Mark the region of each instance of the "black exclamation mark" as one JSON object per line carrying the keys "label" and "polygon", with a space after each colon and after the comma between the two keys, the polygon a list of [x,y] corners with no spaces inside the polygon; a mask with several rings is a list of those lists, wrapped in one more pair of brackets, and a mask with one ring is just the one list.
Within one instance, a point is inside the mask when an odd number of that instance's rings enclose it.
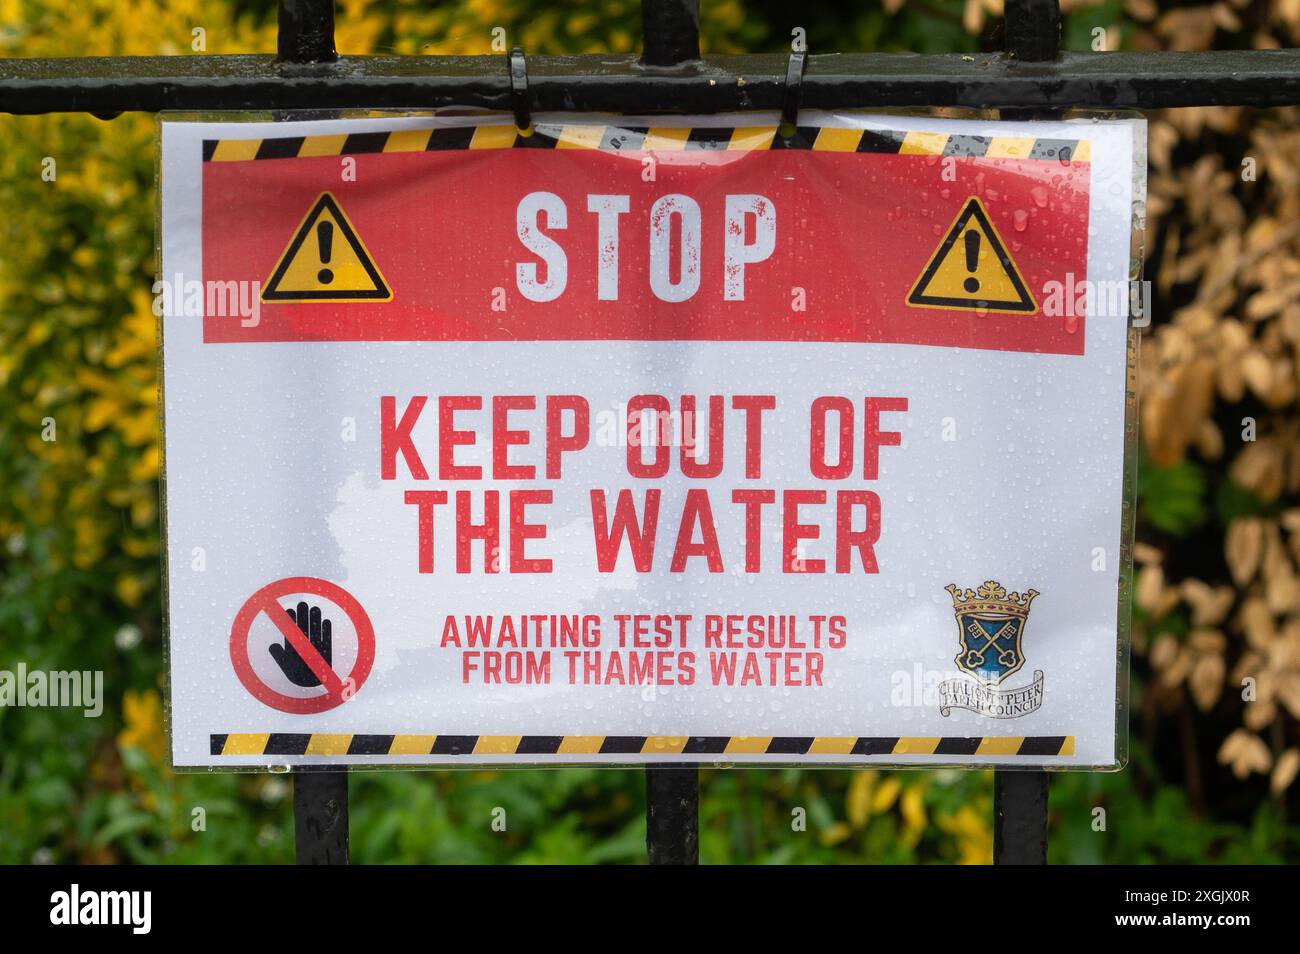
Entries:
{"label": "black exclamation mark", "polygon": [[[333,224],[327,221],[323,221],[318,224],[316,231],[321,264],[325,265],[329,263],[332,255],[332,244]],[[323,285],[328,285],[333,281],[334,273],[328,267],[322,267],[318,273],[318,280]]]}
{"label": "black exclamation mark", "polygon": [[965,279],[963,286],[968,293],[974,294],[980,290],[980,282],[974,277],[978,264],[980,241],[980,233],[974,229],[970,229],[964,234],[966,267],[971,276]]}

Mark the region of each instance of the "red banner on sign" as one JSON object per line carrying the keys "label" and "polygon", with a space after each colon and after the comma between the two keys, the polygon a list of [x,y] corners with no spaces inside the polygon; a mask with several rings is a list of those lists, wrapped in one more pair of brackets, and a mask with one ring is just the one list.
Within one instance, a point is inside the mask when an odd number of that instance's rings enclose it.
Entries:
{"label": "red banner on sign", "polygon": [[300,140],[264,140],[234,154],[216,145],[203,177],[203,280],[209,290],[217,283],[258,283],[258,315],[205,308],[206,342],[353,341],[663,340],[877,342],[1082,355],[1084,319],[1043,307],[1055,282],[1068,290],[1085,282],[1088,249],[1089,163],[1002,149],[986,156],[783,149],[682,149],[614,151],[603,148],[438,148],[317,155]]}

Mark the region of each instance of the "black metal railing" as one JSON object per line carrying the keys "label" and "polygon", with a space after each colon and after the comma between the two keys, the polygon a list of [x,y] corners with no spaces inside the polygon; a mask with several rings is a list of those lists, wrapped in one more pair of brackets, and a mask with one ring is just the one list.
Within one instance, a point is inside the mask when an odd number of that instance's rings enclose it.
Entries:
{"label": "black metal railing", "polygon": [[[237,109],[280,111],[298,109],[481,107],[490,109],[702,113],[747,109],[777,110],[788,104],[786,55],[699,56],[699,0],[643,0],[642,56],[528,56],[526,88],[513,84],[505,56],[339,56],[335,49],[333,0],[279,0],[278,56],[255,55],[0,59],[0,113],[85,112],[107,117],[126,111]],[[951,106],[1016,110],[1152,108],[1221,105],[1275,106],[1300,104],[1300,50],[1061,53],[1059,0],[1005,0],[1007,52],[975,55],[862,54],[808,55],[802,66],[800,105],[811,108]],[[647,767],[647,847],[650,863],[687,864],[698,861],[698,765]],[[1047,852],[1048,773],[1036,770],[995,772],[994,856],[998,864],[1044,864]],[[348,811],[346,770],[296,772],[294,805],[298,863],[347,863]]]}
{"label": "black metal railing", "polygon": [[[80,111],[102,114],[170,109],[227,109],[430,108],[453,105],[509,110],[512,89],[502,56],[338,56],[333,48],[331,0],[280,0],[279,55],[238,55],[0,59],[0,111],[21,114]],[[1286,105],[1300,102],[1300,50],[1251,50],[1208,52],[1060,53],[1057,0],[1006,0],[1008,53],[968,55],[862,54],[808,55],[801,92],[802,106],[813,108],[958,106],[980,108],[1151,108],[1216,105]],[[529,96],[533,110],[597,110],[617,112],[712,112],[741,109],[781,109],[788,57],[778,54],[698,57],[698,0],[645,0],[644,56],[528,56]]]}

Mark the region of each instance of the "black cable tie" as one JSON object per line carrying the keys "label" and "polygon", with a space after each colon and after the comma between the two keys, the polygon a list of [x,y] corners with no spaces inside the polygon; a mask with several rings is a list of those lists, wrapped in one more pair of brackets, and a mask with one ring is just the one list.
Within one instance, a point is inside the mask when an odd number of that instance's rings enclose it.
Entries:
{"label": "black cable tie", "polygon": [[781,114],[782,134],[787,137],[792,136],[797,128],[798,117],[802,96],[802,86],[806,56],[805,52],[791,52],[788,61],[783,105]]}
{"label": "black cable tie", "polygon": [[532,135],[531,108],[526,61],[524,51],[519,47],[515,47],[508,53],[508,64],[510,77],[512,110],[518,132],[522,135]]}

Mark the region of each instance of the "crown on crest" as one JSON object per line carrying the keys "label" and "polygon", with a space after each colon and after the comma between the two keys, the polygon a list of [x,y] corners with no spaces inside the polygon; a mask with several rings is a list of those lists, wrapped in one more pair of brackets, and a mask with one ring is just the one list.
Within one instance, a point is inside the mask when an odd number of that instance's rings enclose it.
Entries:
{"label": "crown on crest", "polygon": [[988,580],[975,589],[959,590],[955,584],[949,584],[945,588],[950,594],[953,600],[955,614],[959,615],[967,613],[995,613],[1023,618],[1027,617],[1032,601],[1040,593],[1033,589],[1026,590],[1024,594],[1013,592],[1009,593],[999,582]]}

